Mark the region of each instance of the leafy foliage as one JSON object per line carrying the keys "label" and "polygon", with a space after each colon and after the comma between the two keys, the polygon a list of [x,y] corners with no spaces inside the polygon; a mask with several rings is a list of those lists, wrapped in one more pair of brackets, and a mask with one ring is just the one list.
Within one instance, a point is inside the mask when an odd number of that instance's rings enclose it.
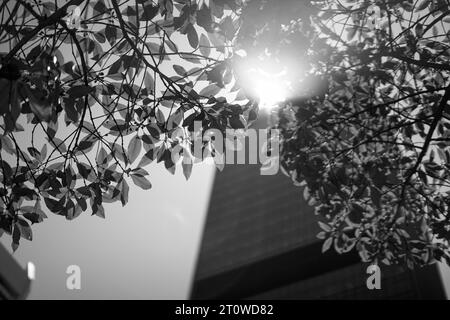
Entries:
{"label": "leafy foliage", "polygon": [[[129,181],[144,189],[152,188],[145,166],[156,160],[173,173],[176,167],[171,156],[175,150],[186,160],[182,167],[186,178],[190,177],[193,162],[202,157],[191,147],[196,135],[194,121],[202,121],[202,130],[246,127],[257,115],[254,92],[237,68],[253,57],[270,62],[270,73],[284,69],[292,94],[274,113],[273,126],[281,131],[281,166],[297,186],[303,186],[305,200],[315,207],[322,231],[317,237],[324,239],[323,251],[333,248],[340,253],[356,249],[364,261],[421,265],[444,259],[449,262],[450,217],[449,169],[450,86],[449,77],[449,3],[443,0],[368,0],[278,1],[198,0],[119,1],[113,0],[50,2],[21,1],[4,1],[1,5],[0,50],[2,54],[0,73],[1,182],[0,195],[0,232],[11,234],[15,250],[21,238],[32,239],[30,224],[42,222],[46,217],[42,204],[54,213],[72,219],[91,208],[94,215],[105,217],[104,202],[120,201],[124,206],[128,201]],[[214,152],[212,143],[205,142],[203,148]],[[240,50],[246,51],[247,56],[235,55]]]}
{"label": "leafy foliage", "polygon": [[[304,186],[304,198],[315,207],[322,231],[317,237],[324,239],[323,252],[332,247],[340,254],[356,248],[364,261],[390,263],[404,263],[410,266],[428,264],[436,260],[446,260],[449,264],[450,214],[450,156],[449,141],[450,117],[449,100],[450,96],[449,5],[447,1],[409,1],[395,0],[339,1],[329,0],[309,4],[288,4],[302,13],[297,18],[276,16],[274,0],[262,6],[253,1],[252,14],[276,17],[257,25],[248,23],[247,30],[241,37],[243,45],[260,52],[264,49],[279,56],[294,51],[306,67],[294,85],[297,95],[279,108],[274,125],[282,131],[281,165],[296,185]],[[271,39],[270,48],[263,48],[268,43],[266,39]],[[370,26],[376,18],[375,29]]]}
{"label": "leafy foliage", "polygon": [[237,19],[238,2],[225,0],[193,1],[180,0],[136,1],[119,1],[115,0],[83,1],[79,0],[39,2],[20,0],[2,2],[0,6],[1,19],[0,40],[1,59],[0,74],[0,141],[1,145],[0,168],[0,233],[12,234],[13,248],[18,248],[20,237],[31,240],[32,236],[30,224],[41,222],[47,217],[41,208],[44,204],[52,213],[63,216],[70,220],[77,217],[84,211],[91,211],[94,216],[105,217],[104,203],[119,201],[124,205],[128,202],[129,185],[130,181],[143,189],[150,189],[149,173],[144,168],[154,161],[162,162],[170,173],[174,173],[176,168],[171,155],[173,149],[180,150],[180,156],[191,159],[184,162],[182,168],[187,179],[194,163],[201,155],[193,153],[191,140],[194,136],[193,121],[202,121],[201,131],[210,128],[223,129],[234,126],[236,117],[242,126],[247,125],[248,113],[257,107],[244,98],[239,101],[228,97],[238,90],[232,78],[224,79],[224,71],[230,71],[231,44]]}

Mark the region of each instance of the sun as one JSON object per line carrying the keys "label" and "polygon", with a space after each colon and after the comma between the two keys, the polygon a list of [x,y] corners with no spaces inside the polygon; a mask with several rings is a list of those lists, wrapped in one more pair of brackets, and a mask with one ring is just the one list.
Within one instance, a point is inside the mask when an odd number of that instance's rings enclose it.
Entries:
{"label": "sun", "polygon": [[287,99],[286,85],[284,83],[275,77],[270,76],[266,75],[267,76],[262,76],[255,80],[255,92],[259,100],[259,104],[260,108],[268,110],[273,108]]}
{"label": "sun", "polygon": [[286,100],[289,95],[289,83],[287,77],[287,66],[276,64],[266,57],[265,59],[257,58],[251,58],[243,55],[243,58],[239,58],[236,63],[235,69],[239,78],[239,84],[244,87],[249,96],[255,99],[259,100],[259,105],[261,109],[271,109]]}

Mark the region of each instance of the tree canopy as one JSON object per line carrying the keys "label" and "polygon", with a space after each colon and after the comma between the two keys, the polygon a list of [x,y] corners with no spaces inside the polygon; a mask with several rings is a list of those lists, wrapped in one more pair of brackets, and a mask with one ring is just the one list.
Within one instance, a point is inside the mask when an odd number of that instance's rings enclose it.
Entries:
{"label": "tree canopy", "polygon": [[[0,72],[0,140],[1,144],[0,231],[12,235],[13,249],[17,248],[20,237],[32,239],[31,223],[42,222],[45,216],[41,203],[54,213],[73,220],[85,210],[104,218],[103,203],[118,201],[126,205],[130,181],[144,189],[152,188],[145,167],[155,159],[173,173],[176,167],[171,156],[175,149],[183,159],[183,172],[188,179],[194,162],[203,158],[191,148],[195,136],[194,121],[201,121],[201,129],[246,128],[258,115],[257,94],[245,68],[255,64],[266,73],[276,73],[287,92],[286,97],[272,113],[272,126],[281,132],[281,166],[294,184],[304,187],[304,198],[315,208],[322,230],[323,252],[332,247],[341,253],[357,249],[363,261],[420,265],[443,259],[449,261],[450,218],[449,211],[450,129],[449,35],[449,2],[444,0],[327,0],[319,1],[231,0],[85,1],[79,0],[39,2],[21,0],[3,2],[0,6],[1,19],[0,38],[1,65]],[[212,141],[204,141],[204,149],[215,152]]]}
{"label": "tree canopy", "polygon": [[[261,52],[260,46],[270,42],[268,50],[276,56],[295,55],[306,65],[305,72],[297,75],[293,86],[295,95],[280,107],[274,125],[282,131],[281,163],[285,171],[297,185],[304,186],[304,198],[315,207],[323,231],[317,237],[324,239],[323,252],[333,246],[337,252],[346,252],[356,247],[363,261],[391,263],[404,263],[410,266],[430,263],[436,260],[449,260],[450,213],[449,180],[450,158],[449,147],[450,109],[448,101],[450,97],[449,66],[449,3],[445,1],[354,1],[320,1],[314,4],[300,4],[298,12],[305,13],[300,19],[274,19],[250,26],[251,34],[244,34],[244,43]],[[267,9],[259,5],[257,10],[274,12],[277,2],[268,2]]]}
{"label": "tree canopy", "polygon": [[46,217],[42,203],[53,213],[71,219],[92,208],[92,214],[105,217],[103,203],[119,201],[124,205],[128,202],[129,181],[146,190],[152,188],[145,167],[154,160],[162,163],[173,174],[176,168],[171,155],[174,149],[183,159],[183,172],[188,179],[197,156],[191,148],[194,121],[201,121],[202,129],[215,128],[222,131],[228,127],[245,128],[249,119],[256,118],[256,105],[248,101],[233,81],[231,66],[232,42],[237,26],[237,3],[227,0],[205,1],[83,1],[79,0],[34,2],[35,1],[3,1],[0,7],[1,18],[0,41],[1,60],[0,79],[1,162],[0,215],[0,232],[11,234],[13,249],[17,248],[20,238],[32,239],[31,223],[40,223]]}

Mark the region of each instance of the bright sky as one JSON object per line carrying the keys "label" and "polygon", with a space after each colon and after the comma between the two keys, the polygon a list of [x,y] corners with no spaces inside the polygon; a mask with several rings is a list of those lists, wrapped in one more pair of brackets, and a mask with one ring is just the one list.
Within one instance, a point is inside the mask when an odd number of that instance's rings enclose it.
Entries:
{"label": "bright sky", "polygon": [[[44,222],[33,227],[34,237],[32,242],[22,240],[21,245],[14,255],[24,268],[29,260],[36,265],[36,277],[29,299],[187,299],[194,271],[215,168],[205,164],[195,166],[189,181],[186,181],[180,169],[173,177],[161,164],[156,165],[152,164],[150,170],[153,189],[145,191],[130,183],[130,202],[124,207],[116,203],[105,206],[106,220],[85,213],[73,221],[68,221],[63,217],[48,213],[49,218]],[[82,279],[81,290],[66,290],[67,267],[74,264],[80,266]],[[3,237],[0,242],[10,249],[10,237]]]}

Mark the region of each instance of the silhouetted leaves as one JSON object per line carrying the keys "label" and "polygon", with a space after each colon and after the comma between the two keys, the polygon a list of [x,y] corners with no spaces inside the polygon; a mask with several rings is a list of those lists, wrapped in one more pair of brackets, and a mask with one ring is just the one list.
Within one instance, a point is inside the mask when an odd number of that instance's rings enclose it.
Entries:
{"label": "silhouetted leaves", "polygon": [[192,24],[188,24],[186,30],[189,43],[191,46],[194,49],[198,47],[199,41],[197,32]]}
{"label": "silhouetted leaves", "polygon": [[152,186],[150,182],[144,176],[137,174],[131,174],[131,177],[135,185],[136,185],[145,190],[147,190],[151,188]]}
{"label": "silhouetted leaves", "polygon": [[207,97],[211,96],[215,96],[216,94],[220,92],[221,88],[214,84],[210,84],[204,88],[199,92],[199,95]]}
{"label": "silhouetted leaves", "polygon": [[[448,45],[447,26],[439,28],[435,23],[444,18],[449,4],[424,0],[416,3],[401,2],[401,14],[396,5],[388,4],[379,7],[381,14],[373,30],[367,27],[369,17],[366,5],[352,1],[322,3],[316,8],[321,11],[320,17],[301,16],[301,23],[288,22],[276,16],[275,1],[255,8],[255,18],[241,24],[238,44],[250,53],[259,54],[264,51],[280,59],[286,51],[296,52],[305,68],[314,71],[315,82],[307,72],[298,75],[293,85],[302,97],[289,99],[277,110],[277,118],[273,125],[281,131],[281,166],[297,185],[304,187],[304,198],[315,208],[322,230],[317,237],[324,240],[322,251],[333,247],[340,254],[356,248],[363,261],[379,261],[387,264],[402,263],[408,266],[428,264],[436,259],[450,261],[449,238],[442,237],[442,218],[450,213],[450,200],[447,188],[450,176],[447,155],[447,135],[448,119],[443,110],[450,97],[448,64],[450,57],[442,51],[430,49],[429,44],[439,47]],[[413,11],[432,18],[432,23],[416,16],[389,22],[387,17],[409,15]],[[220,86],[224,71],[212,69],[207,76]],[[232,24],[222,23],[221,29],[231,28]],[[335,5],[344,9],[340,14],[335,11]],[[440,244],[430,240],[435,236],[439,237]],[[235,114],[228,120],[233,122],[238,119]],[[267,18],[259,20],[257,14]]]}
{"label": "silhouetted leaves", "polygon": [[79,85],[81,86],[76,86],[69,89],[67,93],[74,99],[82,97],[88,94],[92,91],[92,88],[89,86],[83,85]]}
{"label": "silhouetted leaves", "polygon": [[200,48],[200,52],[205,56],[209,56],[211,52],[211,48],[210,50],[211,45],[209,41],[205,35],[206,34],[201,34],[199,42]]}
{"label": "silhouetted leaves", "polygon": [[190,177],[192,172],[193,164],[192,159],[188,158],[186,160],[186,155],[182,162],[183,173],[187,181]]}
{"label": "silhouetted leaves", "polygon": [[158,14],[159,10],[159,6],[155,6],[151,3],[145,3],[145,2],[141,5],[143,5],[143,12],[140,18],[142,20],[150,21],[151,20]]}
{"label": "silhouetted leaves", "polygon": [[128,158],[130,163],[133,163],[139,155],[142,147],[142,142],[140,138],[136,135],[130,141],[128,145]]}

